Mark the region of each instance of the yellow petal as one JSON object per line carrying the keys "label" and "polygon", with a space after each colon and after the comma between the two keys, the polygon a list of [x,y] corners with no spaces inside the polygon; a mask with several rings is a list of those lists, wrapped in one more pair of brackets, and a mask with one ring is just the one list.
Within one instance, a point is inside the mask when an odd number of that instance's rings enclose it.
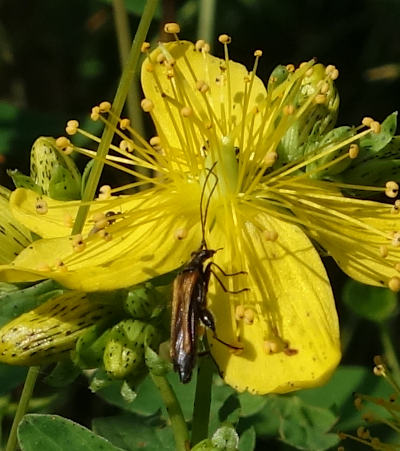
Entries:
{"label": "yellow petal", "polygon": [[[308,239],[297,226],[260,214],[255,218],[257,227],[250,221],[246,222],[242,231],[242,249],[238,251],[228,246],[229,241],[224,237],[224,230],[213,230],[211,245],[215,248],[224,247],[213,259],[226,271],[246,269],[249,274],[229,277],[219,276],[226,286],[235,289],[247,286],[251,291],[235,295],[225,293],[212,275],[210,287],[209,306],[215,317],[217,334],[220,339],[235,346],[242,345],[243,351],[236,353],[228,347],[210,338],[213,356],[226,382],[238,390],[261,394],[280,393],[324,384],[340,361],[340,347],[338,321],[333,297],[328,278],[319,256]],[[277,241],[265,240],[265,231],[278,231]],[[235,315],[244,310],[248,316],[241,319],[235,319]],[[269,354],[266,350],[271,348],[277,352]],[[248,321],[252,313],[255,322]],[[231,262],[238,262],[233,267]]]}
{"label": "yellow petal", "polygon": [[0,264],[10,263],[18,254],[22,250],[29,245],[32,239],[29,231],[26,227],[15,220],[10,210],[8,198],[8,190],[2,188],[0,192],[0,209],[1,213],[0,222]]}
{"label": "yellow petal", "polygon": [[[70,235],[79,204],[76,202],[68,202],[56,201],[46,196],[39,196],[36,192],[21,188],[17,188],[10,196],[10,207],[15,218],[39,236],[47,238],[51,238]],[[45,206],[46,212],[40,213],[40,208],[36,207]]]}
{"label": "yellow petal", "polygon": [[[83,238],[83,245],[80,251],[74,250],[74,237],[68,237],[37,240],[26,249],[9,265],[0,267],[0,279],[6,281],[31,281],[46,278],[55,279],[67,287],[84,291],[110,290],[133,285],[174,270],[187,261],[192,251],[198,247],[201,240],[198,218],[198,204],[199,188],[195,185],[192,193],[189,185],[186,189],[187,204],[176,199],[181,196],[167,195],[150,196],[144,202],[141,195],[131,196],[129,201],[138,207],[130,214],[128,213],[107,228],[110,239],[106,240],[96,233]],[[138,208],[143,203],[143,209]]]}
{"label": "yellow petal", "polygon": [[[397,266],[400,261],[400,236],[398,232],[400,228],[400,219],[398,213],[393,214],[391,205],[372,201],[361,200],[332,195],[317,201],[319,212],[312,203],[313,210],[305,213],[305,199],[299,199],[298,204],[294,209],[295,215],[306,221],[309,229],[310,236],[320,243],[335,260],[342,270],[352,278],[366,284],[377,286],[388,286],[391,278],[400,276]],[[308,214],[309,218],[304,217]]]}
{"label": "yellow petal", "polygon": [[[241,64],[231,61],[227,64],[224,60],[215,57],[205,52],[196,51],[192,42],[181,41],[164,44],[153,51],[143,65],[141,78],[143,90],[147,99],[153,102],[154,108],[150,111],[160,136],[169,147],[181,152],[183,159],[195,157],[187,152],[195,139],[200,139],[200,143],[194,144],[206,145],[202,141],[207,127],[214,127],[216,133],[220,136],[227,134],[227,130],[241,124],[243,113],[243,103],[244,91],[250,79],[248,70]],[[255,76],[252,82],[251,94],[244,115],[249,112],[266,97],[266,90],[261,80]],[[188,131],[189,127],[185,125],[188,118],[183,117],[181,109],[189,106],[193,113],[190,117],[194,126]],[[156,60],[165,54],[167,61],[172,61],[173,67],[167,64],[161,64]],[[205,83],[208,89],[204,94],[199,89],[199,82]],[[192,138],[193,130],[198,135]],[[173,71],[173,78],[167,75]],[[198,147],[193,152],[198,153]]]}

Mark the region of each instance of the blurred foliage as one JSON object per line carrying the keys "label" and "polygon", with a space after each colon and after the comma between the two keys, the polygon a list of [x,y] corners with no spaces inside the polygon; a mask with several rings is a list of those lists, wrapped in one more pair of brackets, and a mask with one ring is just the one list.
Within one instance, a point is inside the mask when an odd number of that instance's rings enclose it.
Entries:
{"label": "blurred foliage", "polygon": [[[61,136],[66,121],[75,118],[85,123],[92,105],[113,98],[120,73],[119,59],[110,0],[17,2],[10,0],[0,0],[0,185],[13,186],[4,169],[14,167],[28,174],[30,148],[37,136]],[[396,0],[365,0],[325,2],[317,0],[218,0],[216,15],[216,33],[229,33],[233,39],[230,49],[232,58],[252,67],[254,49],[264,50],[257,74],[265,80],[276,65],[301,62],[315,56],[323,63],[336,65],[341,73],[337,83],[341,99],[338,125],[359,123],[363,116],[370,115],[381,121],[398,107],[400,99],[400,75],[372,77],[370,70],[400,63],[400,2]],[[352,392],[387,395],[390,388],[370,372],[373,354],[383,352],[380,335],[383,326],[395,344],[399,342],[398,317],[393,294],[351,283],[328,261],[328,269],[338,303],[341,322],[344,353],[343,364],[326,386],[288,396],[259,397],[235,393],[217,378],[213,388],[213,400],[210,433],[215,433],[222,420],[235,426],[240,437],[239,446],[240,451],[268,449],[283,451],[295,449],[323,450],[338,448],[337,430],[352,431],[362,422],[352,403]],[[40,413],[52,411],[88,427],[109,441],[104,440],[74,423],[53,415],[31,415],[26,417],[19,430],[22,450],[53,449],[47,440],[49,427],[55,428],[66,443],[56,449],[71,449],[71,443],[80,443],[80,449],[173,449],[166,414],[162,409],[158,392],[148,377],[138,388],[135,400],[129,403],[121,396],[121,386],[110,386],[94,395],[89,392],[87,379],[81,376],[76,383],[59,390],[53,390],[43,383],[39,384],[31,409]],[[172,20],[180,21],[183,39],[196,39],[199,0],[163,0],[151,28],[149,40],[157,41],[162,23]],[[10,424],[19,391],[12,391],[23,380],[25,369],[0,366],[1,389],[0,416],[5,426],[3,438]],[[192,410],[194,381],[184,386],[178,383],[175,375],[171,375],[171,381],[184,408],[184,416],[189,419]],[[131,29],[135,30],[145,0],[126,0]],[[4,295],[3,313],[13,306],[12,296]],[[356,444],[351,444],[351,450],[364,449]],[[217,54],[221,55],[222,49],[214,45]],[[59,369],[69,374],[73,369]],[[112,177],[109,170],[104,177]],[[30,300],[28,287],[25,294]],[[67,382],[65,374],[60,380]]]}

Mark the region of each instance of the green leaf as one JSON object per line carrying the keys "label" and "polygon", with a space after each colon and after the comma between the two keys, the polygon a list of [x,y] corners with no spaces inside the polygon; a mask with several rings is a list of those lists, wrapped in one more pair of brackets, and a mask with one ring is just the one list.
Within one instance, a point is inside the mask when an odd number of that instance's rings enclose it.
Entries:
{"label": "green leaf", "polygon": [[175,450],[175,445],[171,429],[165,427],[165,423],[153,418],[147,418],[142,416],[130,414],[104,418],[97,418],[93,420],[93,430],[97,433],[105,437],[113,444],[127,451],[134,451],[138,450],[143,451],[166,450]]}
{"label": "green leaf", "polygon": [[6,364],[0,363],[0,396],[6,394],[16,387],[24,381],[26,376],[27,368],[23,367],[11,366]]}
{"label": "green leaf", "polygon": [[18,428],[18,437],[20,446],[22,451],[69,451],[73,450],[98,451],[117,451],[122,449],[113,446],[110,442],[78,424],[57,415],[51,415],[31,414],[25,416]]}
{"label": "green leaf", "polygon": [[80,375],[81,371],[71,360],[66,360],[58,362],[51,372],[44,380],[47,384],[53,387],[58,388],[64,387],[70,384]]}
{"label": "green leaf", "polygon": [[366,158],[373,155],[377,153],[387,145],[392,139],[396,130],[397,124],[397,112],[395,112],[390,115],[383,121],[381,125],[381,129],[380,133],[370,133],[364,137],[360,139],[360,152],[359,156],[361,159]]}
{"label": "green leaf", "polygon": [[0,294],[0,326],[2,326],[18,316],[31,310],[40,305],[49,299],[62,293],[63,291],[57,283],[51,280],[47,280],[31,287],[16,291],[4,292]]}
{"label": "green leaf", "polygon": [[239,448],[238,446],[239,451],[252,451],[255,449],[256,441],[256,433],[254,428],[250,426],[250,428],[246,430],[241,434],[240,435],[239,444]]}
{"label": "green leaf", "polygon": [[[133,402],[127,402],[121,395],[122,381],[115,381],[109,384],[108,386],[97,391],[97,394],[102,398],[111,404],[115,405],[127,411],[147,416],[152,415],[159,411],[162,405],[162,401],[159,393],[150,377],[146,377],[137,389],[137,396]],[[131,389],[133,389],[132,385],[130,384]]]}
{"label": "green leaf", "polygon": [[[355,409],[353,393],[357,392],[379,397],[387,397],[392,393],[392,389],[384,379],[375,376],[372,371],[372,361],[371,364],[371,369],[355,366],[347,366],[339,367],[327,384],[321,387],[299,391],[296,394],[305,404],[329,409],[340,415],[338,423],[334,429],[344,431],[352,430],[361,424],[360,417],[360,413]],[[368,410],[375,411],[380,410],[372,404]]]}
{"label": "green leaf", "polygon": [[392,291],[386,288],[368,286],[352,280],[350,280],[345,284],[342,295],[344,303],[355,313],[363,318],[373,321],[380,322],[392,316],[397,305],[396,294]]}
{"label": "green leaf", "polygon": [[227,422],[231,424],[236,424],[239,419],[241,411],[241,406],[238,399],[237,394],[231,394],[224,402],[219,411],[219,416],[220,422]]}
{"label": "green leaf", "polygon": [[238,395],[241,407],[241,416],[248,416],[253,415],[261,410],[265,405],[268,399],[264,396],[254,395],[247,392],[243,392]]}
{"label": "green leaf", "polygon": [[336,416],[329,410],[311,406],[308,406],[302,402],[300,398],[294,396],[288,399],[281,398],[280,402],[281,406],[280,413],[281,418],[280,429],[280,437],[282,441],[299,449],[318,451],[327,450],[338,443],[339,439],[337,434],[328,432],[333,426],[337,420]]}

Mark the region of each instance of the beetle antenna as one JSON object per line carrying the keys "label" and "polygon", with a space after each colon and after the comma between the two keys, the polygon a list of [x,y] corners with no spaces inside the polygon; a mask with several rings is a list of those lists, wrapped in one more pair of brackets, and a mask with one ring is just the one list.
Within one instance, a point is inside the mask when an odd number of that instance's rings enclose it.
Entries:
{"label": "beetle antenna", "polygon": [[[201,194],[200,201],[200,217],[201,221],[202,237],[201,248],[207,249],[207,246],[205,238],[205,229],[208,210],[210,204],[211,198],[216,188],[218,181],[218,177],[213,171],[217,163],[218,162],[214,162],[212,166],[208,169],[208,173],[205,179]],[[203,212],[203,203],[206,186],[211,175],[215,176],[215,182],[210,192],[205,208],[204,215]]]}

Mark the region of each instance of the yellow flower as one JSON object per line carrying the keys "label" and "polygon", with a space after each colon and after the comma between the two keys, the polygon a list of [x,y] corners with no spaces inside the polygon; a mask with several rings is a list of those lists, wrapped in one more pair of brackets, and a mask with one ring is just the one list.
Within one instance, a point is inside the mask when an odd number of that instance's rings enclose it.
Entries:
{"label": "yellow flower", "polygon": [[[328,102],[338,70],[331,66],[324,68],[319,82],[310,87],[306,82],[320,66],[311,61],[296,69],[289,65],[283,78],[270,81],[267,89],[255,73],[261,51],[255,51],[255,65],[251,72],[228,58],[229,37],[221,35],[220,40],[224,45],[225,59],[209,55],[207,43],[178,41],[162,45],[148,55],[142,69],[143,110],[151,114],[158,133],[148,143],[138,135],[126,119],[122,119],[117,132],[122,139],[120,146],[111,146],[118,154],[109,156],[108,163],[137,177],[137,181],[128,186],[112,189],[104,186],[92,207],[86,227],[81,236],[67,236],[79,203],[59,203],[25,190],[16,190],[10,198],[13,212],[23,223],[45,238],[34,242],[9,265],[0,267],[2,279],[7,281],[53,278],[70,288],[83,291],[110,290],[133,285],[181,267],[199,247],[201,239],[199,204],[208,169],[212,167],[217,180],[215,192],[211,195],[212,176],[205,190],[205,199],[210,202],[207,214],[206,240],[209,249],[218,250],[212,260],[227,273],[246,271],[242,276],[230,277],[218,276],[229,290],[250,289],[236,295],[225,292],[215,278],[211,276],[207,305],[215,317],[217,334],[224,342],[243,345],[243,352],[235,353],[209,336],[212,354],[226,382],[240,391],[247,390],[253,393],[282,393],[324,383],[340,361],[339,327],[332,292],[324,267],[312,241],[318,242],[351,277],[369,284],[400,289],[397,206],[344,197],[341,192],[342,185],[317,179],[314,175],[357,157],[355,142],[362,136],[379,131],[379,124],[369,118],[349,137],[318,147],[306,156],[299,154],[286,165],[278,146],[295,124],[307,123],[316,107]],[[93,109],[92,118],[107,121],[110,105],[103,103]],[[150,184],[144,191],[125,196],[114,196],[125,189]],[[376,190],[395,196],[398,185],[390,183]],[[75,121],[68,126],[68,133],[82,132]],[[138,166],[155,172],[154,178],[136,170]],[[47,214],[37,215],[37,204],[46,206]],[[70,151],[72,144],[65,141],[59,144]],[[89,150],[73,148],[90,156]]]}

